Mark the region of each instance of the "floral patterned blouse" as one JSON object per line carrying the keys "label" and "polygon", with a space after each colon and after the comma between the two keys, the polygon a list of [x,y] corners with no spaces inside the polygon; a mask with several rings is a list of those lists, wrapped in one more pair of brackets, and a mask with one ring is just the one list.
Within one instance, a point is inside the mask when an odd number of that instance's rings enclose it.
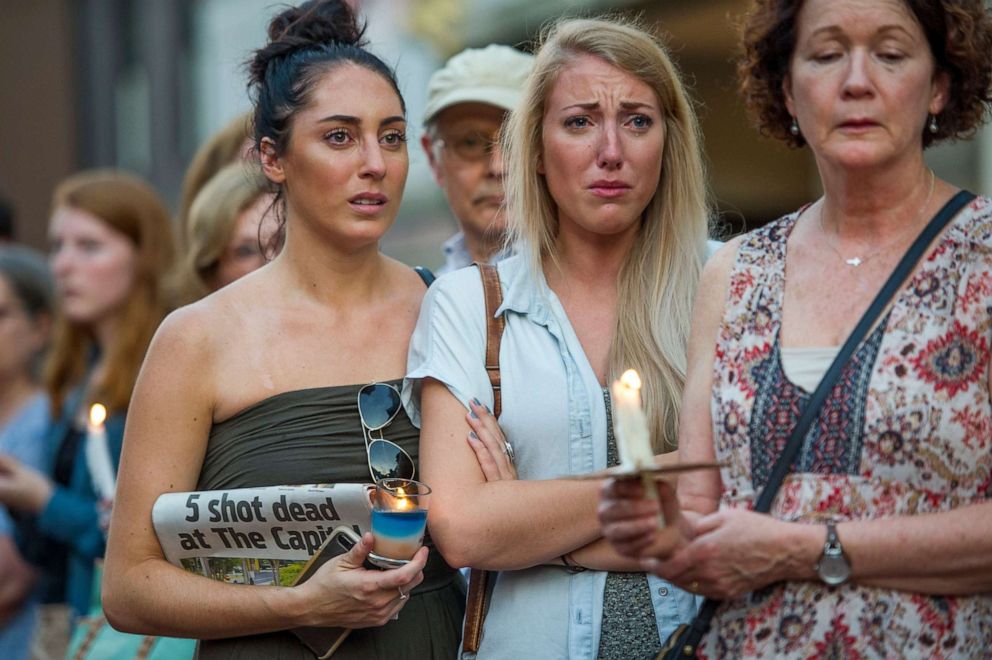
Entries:
{"label": "floral patterned blouse", "polygon": [[[921,514],[986,502],[992,495],[992,411],[989,388],[990,348],[992,341],[992,199],[978,197],[957,215],[880,323],[850,361],[807,436],[794,472],[784,481],[771,513],[782,520],[816,523]],[[699,653],[704,657],[921,657],[934,658],[987,657],[992,647],[992,596],[939,597],[847,584],[833,589],[815,582],[790,582],[773,585],[722,605]],[[779,338],[785,269],[786,242],[799,214],[794,213],[748,235],[739,248],[717,344],[711,409],[717,458],[725,463],[721,507],[751,508],[810,394],[790,382],[783,373]]]}

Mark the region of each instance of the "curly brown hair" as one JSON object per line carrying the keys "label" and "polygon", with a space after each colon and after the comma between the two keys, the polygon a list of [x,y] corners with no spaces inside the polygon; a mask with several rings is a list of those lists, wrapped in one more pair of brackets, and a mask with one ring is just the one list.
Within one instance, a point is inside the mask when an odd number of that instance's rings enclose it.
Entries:
{"label": "curly brown hair", "polygon": [[[992,18],[984,0],[903,0],[920,24],[926,36],[938,70],[949,75],[950,87],[946,106],[941,113],[936,133],[923,130],[922,141],[924,149],[937,141],[971,137],[992,113]],[[796,43],[798,17],[804,0],[753,0],[752,7],[745,16],[741,28],[742,52],[737,64],[740,89],[746,106],[762,134],[782,140],[794,148],[806,145],[803,136],[790,134],[792,118],[786,107],[783,84]]]}

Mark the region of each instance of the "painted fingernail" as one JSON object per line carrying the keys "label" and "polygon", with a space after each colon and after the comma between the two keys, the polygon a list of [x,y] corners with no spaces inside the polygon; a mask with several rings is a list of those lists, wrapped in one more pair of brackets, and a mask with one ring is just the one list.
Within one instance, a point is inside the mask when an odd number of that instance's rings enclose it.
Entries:
{"label": "painted fingernail", "polygon": [[474,419],[478,419],[478,417],[474,410],[470,410],[470,417]]}
{"label": "painted fingernail", "polygon": [[470,431],[469,435],[468,433],[470,439],[478,441],[479,439],[477,435],[474,431]]}
{"label": "painted fingernail", "polygon": [[472,403],[477,406],[482,406],[481,402],[476,398],[472,398]]}
{"label": "painted fingernail", "polygon": [[484,404],[482,404],[482,406],[486,411],[487,413],[491,413],[490,409]]}

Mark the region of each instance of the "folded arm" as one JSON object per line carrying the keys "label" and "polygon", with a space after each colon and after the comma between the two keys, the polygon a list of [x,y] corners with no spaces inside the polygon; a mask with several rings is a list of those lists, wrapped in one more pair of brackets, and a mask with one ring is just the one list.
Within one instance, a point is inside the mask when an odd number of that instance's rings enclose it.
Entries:
{"label": "folded arm", "polygon": [[[469,445],[474,451],[477,460],[487,482],[506,480],[515,480],[517,476],[516,468],[510,457],[510,453],[505,448],[507,441],[495,418],[486,406],[474,400],[469,403],[470,411],[465,418],[471,430],[466,438]],[[616,551],[606,539],[598,538],[590,543],[567,553],[567,566],[577,566],[589,569],[607,571],[634,572],[642,570],[637,559],[625,556]],[[677,460],[676,452],[658,456],[660,464],[673,463]],[[551,560],[553,565],[566,566],[564,556]]]}
{"label": "folded arm", "polygon": [[474,451],[466,439],[471,429],[466,418],[466,410],[441,382],[427,378],[422,388],[421,474],[433,489],[430,518],[431,536],[450,564],[496,570],[511,570],[560,562],[560,556],[594,542],[601,535],[595,515],[597,503],[597,482],[560,480],[487,480]]}

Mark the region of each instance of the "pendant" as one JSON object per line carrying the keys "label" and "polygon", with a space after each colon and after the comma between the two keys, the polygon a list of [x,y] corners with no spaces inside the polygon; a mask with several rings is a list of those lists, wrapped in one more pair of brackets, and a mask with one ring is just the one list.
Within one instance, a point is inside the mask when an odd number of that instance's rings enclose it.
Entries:
{"label": "pendant", "polygon": [[854,257],[845,260],[845,263],[851,266],[856,267],[860,266],[864,261],[858,257]]}

